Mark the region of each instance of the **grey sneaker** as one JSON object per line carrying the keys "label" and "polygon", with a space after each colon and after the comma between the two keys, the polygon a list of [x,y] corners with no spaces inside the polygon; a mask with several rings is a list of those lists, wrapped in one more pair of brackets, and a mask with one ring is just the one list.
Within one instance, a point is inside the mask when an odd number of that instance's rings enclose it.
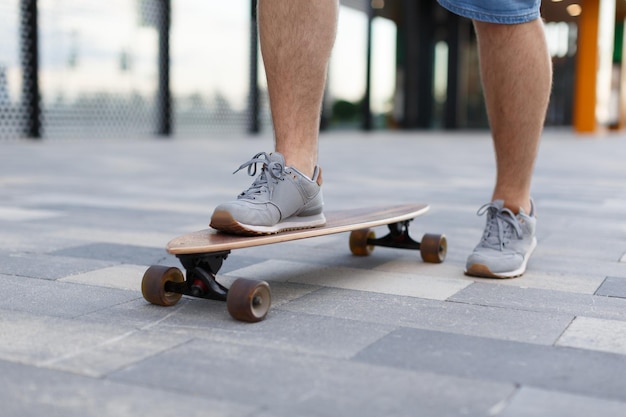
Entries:
{"label": "grey sneaker", "polygon": [[478,215],[487,214],[486,226],[481,240],[467,260],[465,274],[473,276],[495,278],[512,278],[520,276],[525,272],[527,263],[537,243],[535,235],[536,219],[534,215],[534,204],[531,200],[531,214],[526,214],[521,208],[517,216],[508,209],[504,208],[502,200],[497,200],[481,207],[478,211]]}
{"label": "grey sneaker", "polygon": [[261,172],[250,187],[239,195],[236,200],[219,205],[212,215],[210,226],[218,230],[234,234],[253,235],[273,234],[284,231],[318,227],[324,225],[326,221],[323,212],[323,199],[321,189],[321,173],[319,166],[315,168],[314,176],[311,180],[294,168],[285,167],[284,157],[279,153],[275,152],[270,154],[260,153],[239,167],[235,172],[247,168],[249,175],[255,176],[257,172],[257,164],[262,164]]}

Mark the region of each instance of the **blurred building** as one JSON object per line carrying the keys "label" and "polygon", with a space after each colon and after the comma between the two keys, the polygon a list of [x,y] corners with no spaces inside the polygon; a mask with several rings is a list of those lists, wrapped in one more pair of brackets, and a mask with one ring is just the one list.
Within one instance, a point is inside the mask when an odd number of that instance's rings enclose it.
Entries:
{"label": "blurred building", "polygon": [[[232,2],[207,0],[1,0],[0,15],[0,139],[25,137],[68,138],[167,136],[226,137],[230,134],[267,131],[272,128],[255,22],[255,0]],[[338,36],[329,69],[329,77],[323,112],[323,129],[452,129],[487,128],[487,123],[478,71],[476,41],[471,22],[447,12],[432,1],[398,0],[342,0]],[[555,76],[546,125],[570,127],[577,132],[593,132],[606,128],[622,129],[626,123],[626,80],[622,58],[626,2],[619,0],[543,0],[542,9]]]}

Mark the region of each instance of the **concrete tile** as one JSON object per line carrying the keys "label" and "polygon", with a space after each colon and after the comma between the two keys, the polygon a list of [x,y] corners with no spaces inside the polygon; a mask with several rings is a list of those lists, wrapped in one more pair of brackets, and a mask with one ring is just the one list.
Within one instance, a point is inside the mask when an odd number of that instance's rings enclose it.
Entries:
{"label": "concrete tile", "polygon": [[[540,242],[542,248],[545,254],[549,256],[561,256],[566,253],[570,257],[585,260],[597,260],[611,262],[618,262],[626,247],[623,242],[623,234],[618,233],[614,236],[610,236],[615,233],[614,229],[609,230],[610,233],[603,234],[599,234],[598,225],[602,223],[600,219],[589,219],[585,221],[579,218],[575,223],[575,227],[569,227],[543,237]],[[540,224],[538,220],[538,228]]]}
{"label": "concrete tile", "polygon": [[119,262],[88,259],[83,259],[34,253],[0,253],[0,274],[42,279],[53,280],[66,276],[104,268],[119,263]]}
{"label": "concrete tile", "polygon": [[279,309],[316,315],[349,319],[416,328],[437,330],[459,334],[474,335],[506,340],[513,340],[546,345],[552,345],[572,320],[574,316],[554,313],[549,316],[535,312],[450,302],[444,302],[408,297],[325,288],[275,308]]}
{"label": "concrete tile", "polygon": [[476,282],[450,298],[450,301],[491,306],[512,309],[526,310],[554,314],[568,314],[572,316],[581,316],[619,320],[624,318],[624,311],[626,311],[626,299],[605,297],[593,295],[566,293],[565,292],[527,288],[517,288],[509,285],[495,284],[489,284],[481,282]]}
{"label": "concrete tile", "polygon": [[[94,208],[100,210],[127,210],[152,212],[169,211],[191,214],[206,214],[208,210],[206,206],[198,204],[184,204],[177,199],[168,201],[168,197],[179,197],[179,195],[174,195],[163,188],[151,194],[146,192],[145,186],[142,194],[129,194],[120,196],[115,194],[107,196],[99,195],[81,190],[74,190],[54,192],[44,192],[26,197],[22,200],[30,205],[57,207],[67,207]],[[138,189],[130,189],[121,181],[117,185],[115,193],[126,194],[123,192],[136,193]],[[155,195],[161,193],[161,199],[154,199]]]}
{"label": "concrete tile", "polygon": [[52,219],[64,215],[61,212],[18,207],[4,207],[0,206],[0,222],[20,222],[34,220]]}
{"label": "concrete tile", "polygon": [[[504,383],[514,383],[531,387],[624,402],[626,398],[626,393],[621,385],[614,382],[622,380],[626,367],[624,356],[583,350],[536,345],[422,330],[404,328],[393,332],[357,355],[355,360],[370,364],[420,372],[427,372]],[[418,355],[415,350],[416,346],[420,346]]]}
{"label": "concrete tile", "polygon": [[268,349],[196,340],[178,348],[115,373],[111,378],[116,381],[134,384],[148,381],[164,390],[185,387],[189,395],[202,395],[209,399],[219,399],[237,404],[256,407],[255,415],[270,416],[335,416],[342,415],[375,416],[406,416],[411,415],[430,416],[453,415],[485,415],[490,408],[512,393],[513,384],[502,384],[423,373],[408,372],[400,369],[393,370],[365,364],[330,360],[304,354],[297,355]]}
{"label": "concrete tile", "polygon": [[418,273],[410,274],[400,274],[383,271],[373,271],[350,268],[332,267],[321,268],[313,265],[282,261],[269,260],[260,264],[232,271],[229,275],[246,278],[267,280],[271,286],[271,281],[282,281],[295,282],[320,286],[389,294],[401,295],[431,299],[444,300],[469,285],[471,281],[460,279],[440,277],[436,278]]}
{"label": "concrete tile", "polygon": [[0,309],[57,317],[74,317],[100,310],[104,308],[133,300],[142,297],[137,292],[60,282],[38,279],[0,275],[0,290],[9,296],[0,299]]}
{"label": "concrete tile", "polygon": [[[168,231],[174,232],[183,225],[194,223],[206,227],[210,214],[193,216],[187,213],[141,210],[125,207],[112,207],[105,205],[99,206],[99,202],[76,202],[72,204],[68,201],[55,203],[36,202],[41,209],[62,211],[64,216],[56,218],[54,224],[60,228],[69,228],[73,227],[84,228],[107,229],[124,233],[131,231],[153,233],[157,231],[164,233]],[[101,193],[110,197],[97,197],[114,199],[116,198],[109,190],[105,190]],[[59,195],[53,193],[54,198],[66,198],[71,201],[71,196]],[[90,189],[88,193],[94,193]]]}
{"label": "concrete tile", "polygon": [[60,236],[73,239],[76,242],[94,242],[136,246],[161,249],[164,251],[167,243],[174,237],[173,233],[157,232],[142,232],[122,230],[102,229],[94,227],[69,227],[55,232]]}
{"label": "concrete tile", "polygon": [[142,278],[147,268],[145,266],[124,264],[110,267],[62,278],[57,281],[62,282],[66,282],[111,288],[115,288],[132,291],[141,291]]}
{"label": "concrete tile", "polygon": [[626,355],[626,313],[621,321],[600,319],[584,317],[577,317],[558,340],[556,345],[583,349],[587,349]]}
{"label": "concrete tile", "polygon": [[615,417],[621,417],[626,415],[626,402],[601,399],[592,397],[539,389],[523,386],[512,398],[503,411],[497,415],[501,417],[587,417],[592,416]]}
{"label": "concrete tile", "polygon": [[96,378],[104,376],[114,371],[125,368],[145,359],[162,353],[190,340],[188,335],[137,330],[130,330],[125,333],[118,334],[98,343],[81,348],[76,346],[66,346],[67,352],[61,355],[37,362],[37,366],[89,376]]}
{"label": "concrete tile", "polygon": [[307,295],[319,290],[321,287],[309,284],[303,284],[287,282],[278,282],[274,281],[270,285],[272,296],[272,308],[279,307]]}
{"label": "concrete tile", "polygon": [[626,298],[626,278],[618,277],[607,277],[602,284],[595,293],[596,295],[622,298]]}
{"label": "concrete tile", "polygon": [[[534,259],[529,262],[530,266],[522,277],[514,279],[497,281],[499,285],[503,285],[521,288],[528,288],[585,294],[594,294],[605,279],[602,274],[586,275],[580,275],[567,272],[562,272],[556,271],[546,272]],[[475,282],[493,283],[492,279],[482,279],[473,277]]]}
{"label": "concrete tile", "polygon": [[533,255],[529,262],[528,267],[530,271],[537,270],[551,275],[556,274],[578,276],[588,276],[596,279],[608,276],[621,276],[626,275],[626,265],[612,260],[600,260],[593,258],[571,254],[567,248],[562,248],[558,254],[550,254],[542,247],[538,243],[538,249]]}
{"label": "concrete tile", "polygon": [[164,248],[159,248],[145,247],[121,244],[101,243],[93,243],[52,252],[51,255],[69,257],[92,259],[119,263],[123,263],[139,265],[146,265],[159,264],[168,261],[175,261],[175,257],[167,253]]}
{"label": "concrete tile", "polygon": [[225,303],[202,300],[194,300],[160,322],[154,324],[151,330],[184,337],[247,346],[255,346],[260,349],[272,349],[300,355],[311,355],[348,360],[361,350],[397,327],[391,324],[383,324],[306,314],[275,309],[271,310],[266,320],[251,326],[246,323],[237,322],[228,315]]}
{"label": "concrete tile", "polygon": [[[121,326],[125,326],[133,328],[151,329],[166,321],[172,316],[177,315],[185,306],[188,302],[197,301],[206,304],[207,311],[205,313],[206,318],[212,317],[208,307],[213,304],[209,301],[194,299],[183,297],[175,306],[165,307],[151,304],[139,295],[138,297],[126,302],[113,304],[81,315],[77,318],[84,322],[105,323],[117,323]],[[216,306],[225,309],[224,303],[215,302]]]}
{"label": "concrete tile", "polygon": [[95,377],[100,377],[108,373],[169,349],[188,340],[188,336],[171,333],[167,334],[149,331],[158,321],[138,328],[111,321],[99,322],[43,316],[21,312],[2,310],[0,321],[0,332],[7,343],[0,344],[0,359],[29,364]]}
{"label": "concrete tile", "polygon": [[404,257],[387,262],[374,268],[375,271],[411,275],[417,274],[430,277],[434,280],[442,278],[448,279],[452,278],[467,281],[468,285],[472,282],[464,274],[464,265],[455,264],[447,260],[440,264],[423,263],[418,253],[415,257]]}
{"label": "concrete tile", "polygon": [[31,230],[24,228],[20,231],[9,231],[4,229],[2,233],[2,239],[0,239],[0,253],[15,254],[37,253],[41,254],[74,246],[81,242],[69,239],[60,234],[56,235],[49,234],[40,228],[37,230]]}
{"label": "concrete tile", "polygon": [[148,416],[177,417],[181,415],[199,417],[244,417],[252,415],[256,408],[217,399],[210,399],[203,395],[190,395],[184,387],[175,387],[165,392],[151,387],[148,380],[136,385],[115,382],[105,378],[99,379],[8,362],[0,361],[0,400],[3,404],[2,417],[37,417],[41,416],[56,417],[125,417]]}

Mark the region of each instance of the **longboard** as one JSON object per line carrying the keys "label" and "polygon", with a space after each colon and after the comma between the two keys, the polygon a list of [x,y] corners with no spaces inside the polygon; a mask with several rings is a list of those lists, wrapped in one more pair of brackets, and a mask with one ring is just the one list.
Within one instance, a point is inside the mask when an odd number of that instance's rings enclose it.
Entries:
{"label": "longboard", "polygon": [[[425,262],[440,263],[445,259],[447,244],[445,235],[425,234],[420,242],[413,240],[409,234],[409,223],[429,210],[428,204],[407,204],[399,205],[325,212],[326,224],[320,227],[283,232],[277,234],[253,236],[241,236],[222,233],[210,228],[186,234],[173,239],[165,246],[168,252],[177,256],[186,271],[185,276],[179,268],[156,265],[149,267],[142,280],[142,293],[145,299],[154,304],[168,306],[176,304],[183,295],[225,301],[232,317],[241,321],[256,322],[264,319],[270,307],[271,295],[268,282],[237,278],[228,289],[217,282],[216,275],[230,252],[234,250],[346,232],[350,232],[350,251],[357,256],[369,256],[376,246],[418,250]],[[371,228],[388,225],[389,234],[377,239]]]}

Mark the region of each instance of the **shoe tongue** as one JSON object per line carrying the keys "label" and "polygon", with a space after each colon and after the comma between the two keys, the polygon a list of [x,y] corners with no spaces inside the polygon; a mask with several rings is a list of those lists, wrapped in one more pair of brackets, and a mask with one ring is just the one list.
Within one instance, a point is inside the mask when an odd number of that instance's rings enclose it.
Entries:
{"label": "shoe tongue", "polygon": [[505,209],[504,206],[504,201],[502,200],[496,200],[492,202],[492,204],[496,209],[497,207],[498,212],[505,213],[506,213],[513,216],[512,217],[524,216],[529,217],[527,216],[532,216],[532,204],[531,207],[531,214],[526,213],[524,209],[521,207],[519,207],[517,214],[512,211],[507,210],[503,211]]}
{"label": "shoe tongue", "polygon": [[490,203],[489,212],[494,216],[502,215],[507,214],[508,216],[508,210],[505,210],[504,205],[504,201],[502,200],[495,200]]}
{"label": "shoe tongue", "polygon": [[[492,202],[493,207],[497,209],[498,213],[502,215],[507,215],[514,218],[516,217],[516,214],[509,210],[504,208],[504,201],[502,200],[496,200]],[[523,213],[523,209],[519,208],[519,213]]]}
{"label": "shoe tongue", "polygon": [[494,206],[498,208],[498,210],[502,210],[504,207],[504,200],[495,200],[491,202]]}
{"label": "shoe tongue", "polygon": [[282,177],[285,170],[285,161],[283,155],[277,152],[275,152],[268,155],[268,161],[264,167],[264,175],[268,175],[268,180],[270,180],[270,177],[275,179]]}
{"label": "shoe tongue", "polygon": [[278,152],[274,152],[270,154],[269,155],[269,162],[272,163],[272,162],[277,163],[284,167],[285,165],[285,160],[282,154]]}

